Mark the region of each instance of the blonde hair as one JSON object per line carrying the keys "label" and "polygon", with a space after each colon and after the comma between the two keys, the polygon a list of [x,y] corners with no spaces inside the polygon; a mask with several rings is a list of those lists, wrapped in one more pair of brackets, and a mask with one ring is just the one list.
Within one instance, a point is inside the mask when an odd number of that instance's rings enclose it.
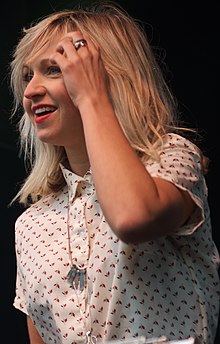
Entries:
{"label": "blonde hair", "polygon": [[[11,67],[11,85],[15,98],[14,114],[22,104],[24,88],[22,77],[22,70],[25,60],[35,54],[52,39],[58,35],[71,31],[79,30],[84,34],[88,34],[95,44],[100,47],[101,56],[107,72],[109,81],[109,92],[115,112],[123,130],[131,145],[144,162],[150,157],[157,158],[157,147],[156,143],[161,141],[164,134],[176,130],[176,108],[174,99],[167,85],[149,44],[142,26],[117,5],[109,2],[102,2],[85,9],[79,8],[75,10],[63,10],[49,15],[33,25],[26,29],[15,50]],[[25,161],[29,162],[30,173],[16,197],[20,199],[21,203],[35,202],[38,198],[60,190],[64,185],[64,180],[58,164],[66,158],[64,148],[50,145],[42,142],[36,137],[34,128],[27,114],[23,113],[19,125],[21,146],[24,151]]]}

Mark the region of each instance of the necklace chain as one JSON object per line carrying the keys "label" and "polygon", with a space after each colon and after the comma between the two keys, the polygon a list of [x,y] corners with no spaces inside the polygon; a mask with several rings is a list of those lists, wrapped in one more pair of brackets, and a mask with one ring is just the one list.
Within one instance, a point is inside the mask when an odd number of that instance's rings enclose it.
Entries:
{"label": "necklace chain", "polygon": [[68,250],[70,265],[71,266],[69,271],[67,275],[67,280],[71,287],[74,287],[74,289],[78,290],[78,289],[82,291],[86,286],[87,284],[87,269],[85,268],[81,268],[75,264],[74,265],[72,254],[71,246],[70,219],[70,201],[68,196],[67,220],[67,232],[68,238],[67,236],[68,244]]}
{"label": "necklace chain", "polygon": [[[68,196],[67,218],[67,234],[68,246],[68,250],[70,265],[70,269],[67,275],[67,280],[70,286],[74,291],[77,299],[77,305],[81,315],[82,320],[84,324],[85,330],[86,328],[86,323],[84,317],[79,300],[78,293],[78,292],[82,292],[85,288],[88,288],[87,283],[87,269],[85,268],[81,268],[75,264],[74,264],[73,260],[71,247],[70,218],[70,206],[69,193]],[[87,331],[86,334],[86,339],[85,344],[95,344],[97,343],[97,339],[94,335],[93,336],[91,331]],[[91,313],[90,315],[90,320],[91,318]],[[90,307],[89,310],[90,312]]]}

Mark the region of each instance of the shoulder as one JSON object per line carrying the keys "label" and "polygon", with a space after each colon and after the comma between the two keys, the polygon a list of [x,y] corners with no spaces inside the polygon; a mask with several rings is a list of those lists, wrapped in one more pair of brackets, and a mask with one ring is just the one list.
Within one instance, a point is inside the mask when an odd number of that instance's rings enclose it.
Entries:
{"label": "shoulder", "polygon": [[194,173],[199,174],[203,174],[202,161],[202,156],[201,151],[198,146],[188,139],[184,137],[177,134],[167,134],[164,138],[163,143],[159,149],[160,161],[161,164],[170,168],[175,167],[181,169],[186,169]]}
{"label": "shoulder", "polygon": [[17,227],[21,224],[28,223],[32,222],[35,219],[45,214],[49,211],[50,212],[59,202],[62,197],[62,191],[58,194],[52,194],[44,197],[39,200],[25,209],[24,210],[17,219],[16,222],[16,227]]}
{"label": "shoulder", "polygon": [[158,166],[161,168],[166,168],[171,171],[173,166],[175,171],[176,167],[184,169],[184,168],[191,169],[193,168],[196,173],[202,173],[202,155],[200,150],[198,146],[196,146],[193,142],[186,138],[177,134],[168,134],[163,137],[163,141],[158,146],[159,161],[150,160],[148,165]]}
{"label": "shoulder", "polygon": [[159,177],[167,180],[182,188],[206,195],[207,195],[207,189],[204,176],[202,162],[202,155],[200,149],[192,142],[188,139],[179,135],[175,134],[167,134],[163,139],[163,143],[158,147],[159,159],[158,161],[149,161],[146,165],[147,170],[151,175],[155,177]]}
{"label": "shoulder", "polygon": [[177,148],[178,149],[183,149],[183,153],[186,152],[190,152],[200,157],[201,157],[201,151],[197,145],[187,138],[182,136],[178,134],[173,133],[169,133],[163,137],[163,143],[161,147],[161,150]]}

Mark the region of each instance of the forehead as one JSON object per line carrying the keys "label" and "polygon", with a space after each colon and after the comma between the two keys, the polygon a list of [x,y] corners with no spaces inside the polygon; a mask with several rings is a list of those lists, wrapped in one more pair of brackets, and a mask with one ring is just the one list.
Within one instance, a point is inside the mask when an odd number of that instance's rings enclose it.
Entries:
{"label": "forehead", "polygon": [[60,33],[55,36],[50,38],[50,40],[43,41],[39,42],[32,47],[30,47],[30,53],[28,54],[24,60],[24,65],[31,65],[36,62],[34,61],[45,59],[49,57],[53,52],[55,52],[57,45],[60,39],[63,35],[63,32],[62,34]]}

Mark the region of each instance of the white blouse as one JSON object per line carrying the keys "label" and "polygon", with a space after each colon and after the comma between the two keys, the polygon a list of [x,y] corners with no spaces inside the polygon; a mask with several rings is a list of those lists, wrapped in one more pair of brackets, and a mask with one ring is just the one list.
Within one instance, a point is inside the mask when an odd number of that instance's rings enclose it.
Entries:
{"label": "white blouse", "polygon": [[[86,332],[90,331],[101,342],[140,336],[148,338],[166,335],[171,341],[197,335],[202,340],[201,344],[213,344],[219,312],[219,282],[217,269],[219,265],[219,255],[212,238],[212,233],[209,208],[207,200],[207,189],[201,168],[199,151],[195,145],[178,135],[170,133],[164,141],[164,146],[160,153],[161,162],[149,161],[145,167],[150,174],[170,181],[183,190],[187,190],[197,206],[196,210],[184,227],[180,228],[176,234],[170,235],[136,245],[126,244],[117,238],[106,221],[97,198],[91,171],[81,177],[61,166],[67,185],[58,195],[50,196],[41,200],[23,212],[16,222],[17,279],[14,306],[30,316],[45,343],[64,344],[85,343]],[[68,284],[67,275],[73,263],[79,268],[86,280],[73,288]],[[70,238],[71,256],[68,247],[68,221]]]}

